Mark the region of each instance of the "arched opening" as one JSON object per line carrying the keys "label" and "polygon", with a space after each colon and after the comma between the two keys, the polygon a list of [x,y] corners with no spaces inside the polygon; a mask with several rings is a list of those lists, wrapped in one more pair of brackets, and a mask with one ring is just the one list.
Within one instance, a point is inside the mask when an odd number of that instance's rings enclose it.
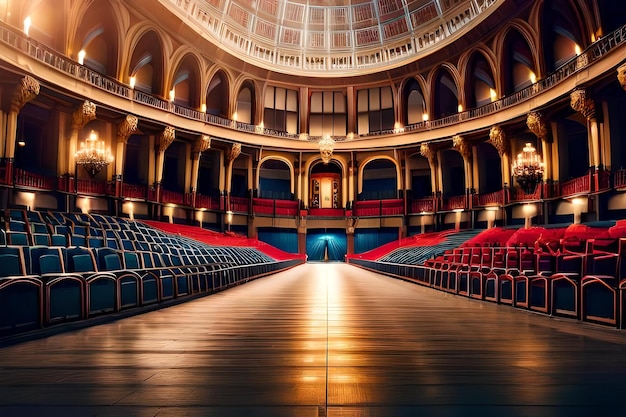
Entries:
{"label": "arched opening", "polygon": [[80,51],[84,51],[84,65],[102,74],[112,77],[117,77],[118,49],[118,40],[116,23],[117,21],[112,13],[111,5],[106,1],[101,1],[97,2],[93,2],[81,20],[76,33],[76,43],[74,46],[76,54]]}
{"label": "arched opening", "polygon": [[572,58],[579,54],[584,44],[584,40],[581,34],[580,25],[575,12],[571,7],[571,3],[566,0],[555,0],[553,1],[544,3],[544,9],[542,15],[542,28],[541,32],[544,57],[544,61],[546,66],[546,72],[552,72]]}
{"label": "arched opening", "polygon": [[495,82],[491,68],[484,55],[477,52],[472,57],[469,62],[465,83],[466,91],[466,105],[467,109],[479,107],[489,104],[497,98]]}
{"label": "arched opening", "polygon": [[191,108],[200,108],[200,81],[198,64],[195,58],[191,55],[187,55],[180,64],[176,70],[172,84],[172,88],[174,91],[174,102],[179,105]]}
{"label": "arched opening", "polygon": [[342,209],[342,169],[334,160],[326,165],[320,162],[312,166],[310,177],[310,187],[309,206],[313,209]]}
{"label": "arched opening", "polygon": [[477,145],[478,182],[479,186],[478,193],[483,194],[494,192],[502,189],[502,178],[501,161],[500,156],[495,148],[490,143],[482,142]]}
{"label": "arched opening", "polygon": [[457,86],[453,77],[446,69],[440,69],[435,78],[433,92],[434,101],[433,118],[438,119],[458,113],[459,103],[459,96]]}
{"label": "arched opening", "polygon": [[162,187],[166,190],[181,193],[185,192],[185,174],[187,155],[187,147],[185,143],[179,141],[175,141],[166,149],[164,157],[163,176],[161,181]]}
{"label": "arched opening", "polygon": [[249,124],[254,124],[255,106],[255,102],[254,87],[249,83],[245,83],[241,88],[237,96],[236,106],[237,120],[242,123]]}
{"label": "arched opening", "polygon": [[403,91],[403,100],[404,104],[403,119],[405,126],[422,122],[424,120],[424,116],[427,112],[425,100],[419,84],[416,79],[410,79],[405,85]]}
{"label": "arched opening", "polygon": [[447,198],[450,197],[464,195],[466,190],[465,183],[466,181],[465,176],[464,161],[462,156],[455,150],[448,149],[441,152],[442,181],[443,185],[443,196]]}
{"label": "arched opening", "polygon": [[202,153],[199,164],[198,180],[197,189],[197,193],[201,195],[211,197],[216,204],[220,193],[219,187],[220,165],[220,159],[221,155],[218,150],[210,149]]}
{"label": "arched opening", "polygon": [[389,160],[385,159],[377,159],[367,162],[362,171],[362,189],[356,199],[360,201],[369,200],[374,200],[393,199],[398,198],[398,183],[397,172],[395,164]]}
{"label": "arched opening", "polygon": [[218,71],[213,77],[210,82],[207,89],[206,100],[207,113],[225,118],[230,118],[229,111],[229,88],[228,79],[223,71]]}
{"label": "arched opening", "polygon": [[125,149],[124,166],[124,183],[136,185],[148,185],[149,171],[149,160],[145,156],[150,154],[150,143],[149,136],[139,134],[135,134],[130,136]]}
{"label": "arched opening", "polygon": [[589,156],[588,137],[587,126],[576,120],[566,118],[558,121],[559,155],[559,177],[561,182],[574,178],[581,177],[587,173],[590,165]]}
{"label": "arched opening", "polygon": [[419,199],[429,197],[431,197],[433,193],[432,185],[431,170],[428,159],[419,154],[414,154],[409,158],[411,180],[410,187],[408,194],[409,199]]}
{"label": "arched opening", "polygon": [[57,176],[58,136],[53,134],[54,130],[54,118],[50,110],[30,103],[27,103],[19,113],[17,123],[14,166],[16,170],[16,175],[21,170],[47,177],[53,178]]}
{"label": "arched opening", "polygon": [[505,39],[504,46],[503,62],[501,68],[504,68],[504,93],[507,95],[512,94],[525,88],[536,82],[536,71],[531,50],[524,37],[516,30],[510,30],[507,34]]}
{"label": "arched opening", "polygon": [[164,97],[164,85],[162,44],[157,34],[153,31],[149,31],[141,36],[132,54],[129,69],[129,79],[135,79],[135,89],[149,94],[153,94]]}
{"label": "arched opening", "polygon": [[267,159],[261,165],[259,175],[259,187],[258,194],[260,198],[283,200],[293,200],[293,195],[291,188],[292,178],[290,169],[285,161],[274,159]]}

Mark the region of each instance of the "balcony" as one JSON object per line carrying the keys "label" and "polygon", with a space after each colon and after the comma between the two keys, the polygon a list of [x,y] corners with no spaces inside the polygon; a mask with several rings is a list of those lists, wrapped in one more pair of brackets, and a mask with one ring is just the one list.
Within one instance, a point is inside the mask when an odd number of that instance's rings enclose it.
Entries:
{"label": "balcony", "polygon": [[285,200],[279,200],[259,198],[253,198],[253,213],[256,215],[262,215],[275,217],[279,216],[294,217],[298,215],[299,204],[297,201]]}

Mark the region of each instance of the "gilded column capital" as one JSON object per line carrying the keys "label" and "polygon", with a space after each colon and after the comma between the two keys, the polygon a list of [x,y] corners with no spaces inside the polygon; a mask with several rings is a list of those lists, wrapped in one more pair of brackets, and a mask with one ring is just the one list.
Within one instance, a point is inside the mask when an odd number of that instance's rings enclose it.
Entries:
{"label": "gilded column capital", "polygon": [[504,131],[500,126],[494,125],[490,130],[488,143],[495,147],[500,157],[508,153],[509,149],[509,142]]}
{"label": "gilded column capital", "polygon": [[579,112],[588,119],[595,118],[596,114],[596,110],[595,103],[592,99],[588,97],[586,89],[581,88],[579,89],[575,89],[570,95],[570,105],[575,111]]}
{"label": "gilded column capital", "polygon": [[548,136],[548,129],[546,120],[540,112],[533,112],[528,113],[526,124],[530,131],[534,134],[540,139],[546,139]]}
{"label": "gilded column capital", "polygon": [[625,91],[626,89],[626,63],[623,64],[617,68],[617,77],[620,84]]}
{"label": "gilded column capital", "polygon": [[73,112],[72,117],[72,129],[80,129],[88,123],[96,118],[96,105],[92,102],[85,100],[82,105]]}
{"label": "gilded column capital", "polygon": [[431,144],[427,143],[422,143],[420,146],[420,154],[424,157],[428,159],[430,165],[433,166],[435,165],[437,161],[437,157],[436,152],[433,148]]}
{"label": "gilded column capital", "polygon": [[452,137],[453,144],[453,148],[459,152],[465,161],[470,161],[472,154],[471,147],[467,140],[463,137],[459,135],[456,135]]}
{"label": "gilded column capital", "polygon": [[129,138],[132,134],[137,129],[138,123],[138,119],[136,116],[128,114],[123,121],[119,123],[118,127],[117,136],[117,142],[127,144]]}
{"label": "gilded column capital", "polygon": [[241,151],[241,144],[239,143],[233,143],[228,155],[228,162],[232,162],[240,155]]}
{"label": "gilded column capital", "polygon": [[159,136],[158,144],[158,148],[159,152],[164,152],[171,144],[175,138],[175,129],[171,126],[167,126],[164,130]]}
{"label": "gilded column capital", "polygon": [[20,81],[13,93],[10,110],[18,114],[25,104],[33,99],[38,95],[40,90],[40,86],[39,82],[30,76],[24,76]]}
{"label": "gilded column capital", "polygon": [[194,143],[193,153],[198,155],[204,152],[210,148],[211,144],[211,137],[208,135],[200,135],[196,140]]}

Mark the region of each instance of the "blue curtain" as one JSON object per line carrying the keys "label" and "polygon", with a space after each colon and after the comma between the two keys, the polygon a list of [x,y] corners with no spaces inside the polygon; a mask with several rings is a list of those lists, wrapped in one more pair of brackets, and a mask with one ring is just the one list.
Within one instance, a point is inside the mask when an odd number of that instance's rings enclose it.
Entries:
{"label": "blue curtain", "polygon": [[261,177],[259,186],[260,190],[259,196],[262,198],[273,199],[277,199],[290,200],[294,197],[290,191],[290,180],[286,179],[281,179],[265,178]]}
{"label": "blue curtain", "polygon": [[398,228],[381,228],[379,229],[356,229],[354,237],[355,253],[363,253],[398,239]]}
{"label": "blue curtain", "polygon": [[359,200],[371,200],[392,199],[396,198],[396,178],[385,178],[383,179],[372,179],[364,180],[362,192],[359,196]]}
{"label": "blue curtain", "polygon": [[329,261],[344,261],[347,250],[347,241],[344,229],[314,229],[307,232],[307,250],[308,260],[313,261],[323,261],[327,255]]}
{"label": "blue curtain", "polygon": [[289,253],[298,253],[298,242],[297,229],[272,228],[270,227],[260,227],[258,230],[258,239],[277,248]]}

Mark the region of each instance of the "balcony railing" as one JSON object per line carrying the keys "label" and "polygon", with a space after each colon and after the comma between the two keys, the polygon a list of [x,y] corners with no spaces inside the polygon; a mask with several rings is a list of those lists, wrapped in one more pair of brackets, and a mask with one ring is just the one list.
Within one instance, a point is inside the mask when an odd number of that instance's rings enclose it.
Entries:
{"label": "balcony railing", "polygon": [[381,216],[404,215],[404,200],[400,199],[390,199],[388,200],[379,200],[359,201],[355,202],[354,209],[354,215],[358,217],[375,216]]}
{"label": "balcony railing", "polygon": [[260,198],[253,198],[253,213],[256,215],[283,216],[296,217],[299,209],[299,204],[297,201],[268,199]]}
{"label": "balcony railing", "polygon": [[162,187],[160,195],[161,203],[183,205],[185,201],[184,194],[180,192],[171,191],[163,188]]}
{"label": "balcony railing", "polygon": [[[299,140],[300,135],[265,129],[259,130],[256,126],[242,123],[181,106],[155,96],[131,89],[129,85],[122,83],[117,80],[98,73],[25,36],[22,32],[8,25],[4,22],[0,22],[0,42],[22,52],[27,55],[68,76],[89,84],[114,95],[190,119],[201,121],[209,124],[246,132],[255,132],[270,136]],[[439,119],[426,121],[410,125],[404,127],[404,132],[415,132],[450,126],[461,122],[480,118],[496,113],[501,110],[524,102],[552,88],[575,74],[588,68],[595,62],[626,42],[626,24],[620,28],[594,42],[579,55],[571,59],[545,78],[522,90],[481,107],[465,111]],[[354,136],[364,138],[396,134],[396,130],[385,130]]]}
{"label": "balcony railing", "polygon": [[234,212],[243,213],[248,213],[249,209],[249,199],[245,197],[232,197],[231,195],[230,200],[230,210]]}
{"label": "balcony railing", "polygon": [[459,196],[455,196],[444,198],[442,204],[442,211],[463,210],[468,209],[468,199],[467,195],[461,195]]}
{"label": "balcony railing", "polygon": [[478,194],[473,196],[473,207],[497,206],[505,205],[505,193],[503,189],[496,191],[488,193]]}
{"label": "balcony railing", "polygon": [[436,197],[426,197],[428,198],[415,199],[410,202],[409,212],[413,214],[422,213],[433,213],[437,211],[437,201],[438,201]]}
{"label": "balcony railing", "polygon": [[53,190],[56,188],[57,178],[43,175],[27,171],[19,168],[14,168],[14,184],[18,186],[33,188],[43,190]]}
{"label": "balcony railing", "polygon": [[592,191],[590,178],[592,174],[586,174],[586,175],[568,180],[560,183],[560,196],[565,197],[582,194],[587,194]]}
{"label": "balcony railing", "polygon": [[223,198],[203,195],[199,194],[196,195],[195,206],[196,208],[212,210],[223,210],[224,208],[223,204],[224,200]]}

